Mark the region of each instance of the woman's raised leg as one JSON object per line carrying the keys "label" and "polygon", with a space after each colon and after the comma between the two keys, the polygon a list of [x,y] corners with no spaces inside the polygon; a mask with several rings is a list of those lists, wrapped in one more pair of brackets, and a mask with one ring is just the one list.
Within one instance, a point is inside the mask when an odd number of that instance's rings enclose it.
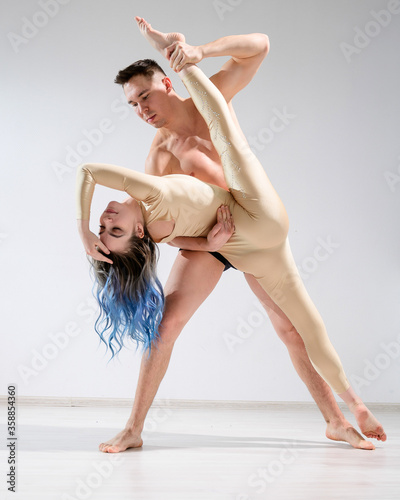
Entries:
{"label": "woman's raised leg", "polygon": [[[277,223],[287,227],[287,216],[285,208],[262,166],[234,122],[225,99],[217,88],[196,65],[187,64],[178,74],[189,92],[196,107],[203,117],[209,128],[212,141],[221,159],[226,182],[235,200],[254,220],[267,224],[271,222],[275,227]],[[265,228],[273,232],[273,227]]]}

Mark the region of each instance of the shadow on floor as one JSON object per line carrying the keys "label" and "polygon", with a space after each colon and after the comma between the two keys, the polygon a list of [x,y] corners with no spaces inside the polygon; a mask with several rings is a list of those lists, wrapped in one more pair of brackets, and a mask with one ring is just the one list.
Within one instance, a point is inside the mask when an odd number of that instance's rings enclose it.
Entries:
{"label": "shadow on floor", "polygon": [[[289,446],[296,449],[329,448],[349,448],[348,443],[332,442],[321,436],[321,441],[315,441],[277,437],[232,436],[193,434],[185,434],[161,432],[143,432],[144,446],[140,449],[132,449],[128,452],[146,452],[169,449],[212,448],[238,448],[251,450],[258,449],[279,449]],[[29,425],[20,425],[17,432],[17,441],[18,451],[97,451],[100,443],[106,441],[116,435],[122,429],[101,428],[61,427]],[[6,435],[6,425],[0,425],[0,435]],[[1,449],[5,449],[7,444],[5,440],[1,440]]]}

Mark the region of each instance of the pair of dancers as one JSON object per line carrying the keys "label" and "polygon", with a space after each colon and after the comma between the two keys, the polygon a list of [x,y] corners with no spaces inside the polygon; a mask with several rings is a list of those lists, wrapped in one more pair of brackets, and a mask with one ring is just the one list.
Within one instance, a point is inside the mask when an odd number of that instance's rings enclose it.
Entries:
{"label": "pair of dancers", "polygon": [[[174,175],[156,177],[111,165],[99,164],[82,165],[77,172],[77,214],[79,230],[88,255],[93,256],[98,285],[98,298],[102,312],[95,328],[114,353],[121,348],[125,337],[130,336],[150,350],[157,347],[158,331],[162,317],[164,302],[163,291],[156,275],[157,248],[155,243],[169,242],[178,237],[206,237],[214,226],[218,209],[220,218],[231,225],[231,213],[235,224],[235,232],[218,252],[232,265],[243,272],[251,274],[290,320],[303,339],[309,358],[317,371],[348,405],[353,412],[362,412],[376,429],[375,420],[351,388],[337,354],[329,340],[323,321],[305,289],[291,253],[288,238],[288,219],[284,206],[259,162],[231,117],[226,101],[218,90],[194,64],[181,65],[175,58],[175,68],[208,126],[213,144],[220,157],[228,191],[190,176]],[[96,183],[123,191],[130,196],[124,203],[110,202],[100,220],[100,239],[89,230],[90,206]],[[143,20],[138,20],[139,25],[147,37],[152,37],[152,28]],[[383,432],[371,431],[369,437],[386,438]],[[373,445],[365,441],[365,448],[372,449]],[[165,40],[165,49],[171,42],[170,38]],[[148,116],[149,123],[157,117]]]}

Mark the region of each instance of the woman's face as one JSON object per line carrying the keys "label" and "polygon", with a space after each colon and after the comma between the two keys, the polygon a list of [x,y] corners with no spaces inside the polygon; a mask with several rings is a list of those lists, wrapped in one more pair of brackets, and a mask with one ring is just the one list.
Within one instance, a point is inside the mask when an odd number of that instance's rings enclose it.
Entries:
{"label": "woman's face", "polygon": [[144,234],[143,227],[144,223],[143,216],[139,205],[136,200],[130,198],[122,203],[114,201],[110,202],[103,213],[100,218],[99,238],[107,247],[111,251],[122,253],[126,251],[129,239],[135,234],[142,238]]}

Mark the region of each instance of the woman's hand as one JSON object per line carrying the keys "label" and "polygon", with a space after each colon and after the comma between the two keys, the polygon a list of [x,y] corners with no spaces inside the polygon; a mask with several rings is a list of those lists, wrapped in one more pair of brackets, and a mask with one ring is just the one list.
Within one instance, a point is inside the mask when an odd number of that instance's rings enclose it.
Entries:
{"label": "woman's hand", "polygon": [[190,63],[195,64],[199,62],[203,59],[203,54],[202,50],[200,46],[192,46],[184,42],[179,41],[171,44],[165,49],[166,57],[170,62],[170,66],[175,72],[179,72],[186,64]]}
{"label": "woman's hand", "polygon": [[231,214],[229,209],[226,205],[222,205],[217,212],[217,223],[207,235],[207,251],[213,252],[217,251],[223,247],[231,237],[235,230],[234,222]]}
{"label": "woman's hand", "polygon": [[78,220],[78,227],[79,233],[85,249],[87,255],[91,256],[93,259],[113,264],[111,260],[99,252],[99,249],[108,254],[110,253],[109,249],[101,242],[97,235],[96,235],[88,229],[88,222],[84,221]]}

